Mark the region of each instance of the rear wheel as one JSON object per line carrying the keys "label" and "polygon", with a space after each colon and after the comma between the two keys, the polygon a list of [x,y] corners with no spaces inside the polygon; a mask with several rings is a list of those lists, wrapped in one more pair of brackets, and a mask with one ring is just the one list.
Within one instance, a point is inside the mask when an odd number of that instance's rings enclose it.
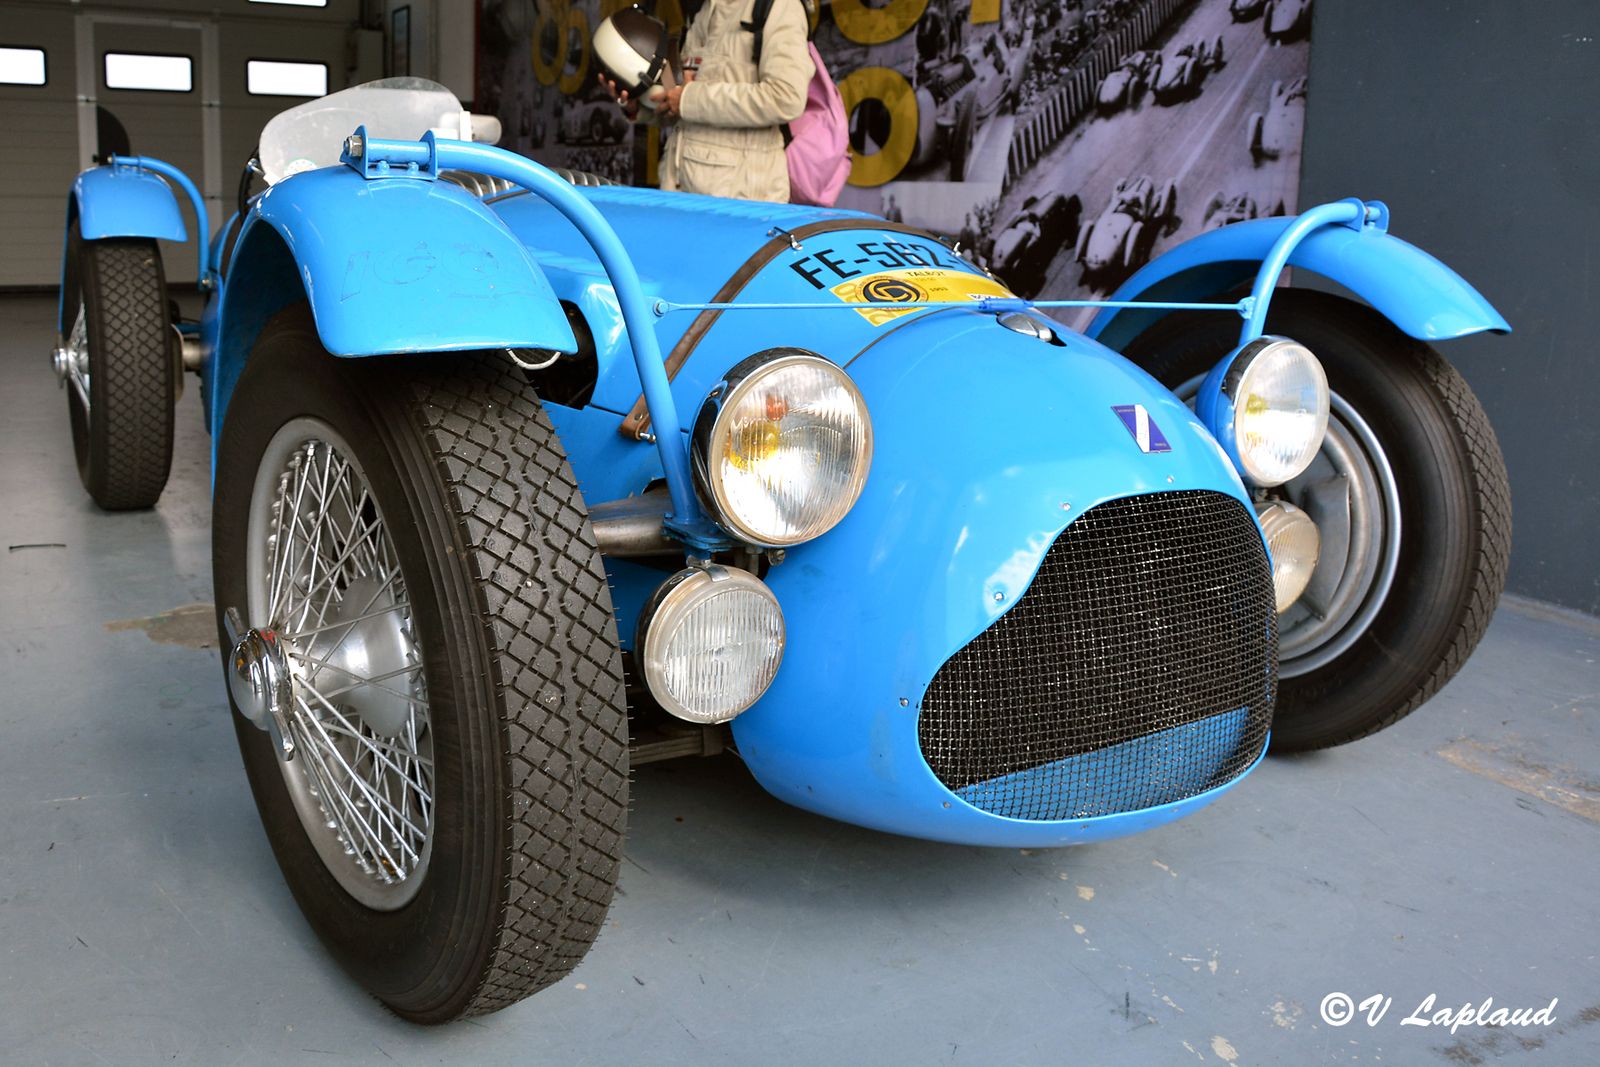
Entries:
{"label": "rear wheel", "polygon": [[[1370,308],[1320,292],[1281,291],[1273,297],[1267,330],[1304,342],[1325,366],[1333,397],[1327,442],[1309,470],[1272,495],[1288,498],[1312,515],[1323,535],[1323,550],[1306,594],[1280,618],[1281,683],[1272,744],[1278,750],[1314,749],[1347,742],[1384,729],[1426,701],[1456,673],[1482,637],[1503,588],[1511,537],[1510,493],[1503,459],[1487,416],[1459,373],[1431,348],[1405,335]],[[1171,314],[1129,346],[1128,357],[1184,396],[1237,341],[1237,324],[1224,315]]]}
{"label": "rear wheel", "polygon": [[218,450],[214,520],[214,581],[219,612],[237,606],[247,627],[274,630],[293,682],[286,722],[295,755],[282,761],[267,733],[236,715],[240,747],[264,827],[289,886],[313,928],[361,983],[400,1015],[427,1024],[499,1009],[551,984],[576,966],[598,933],[617,880],[627,796],[626,723],[620,660],[606,582],[584,505],[555,433],[526,380],[489,354],[342,361],[325,353],[304,307],[283,313],[264,331],[231,399]]}
{"label": "rear wheel", "polygon": [[153,239],[82,240],[75,224],[69,236],[68,269],[62,295],[62,344],[57,356],[58,370],[66,384],[75,457],[82,484],[100,508],[113,511],[149,508],[156,503],[170,474],[176,382],[172,332],[160,254]]}

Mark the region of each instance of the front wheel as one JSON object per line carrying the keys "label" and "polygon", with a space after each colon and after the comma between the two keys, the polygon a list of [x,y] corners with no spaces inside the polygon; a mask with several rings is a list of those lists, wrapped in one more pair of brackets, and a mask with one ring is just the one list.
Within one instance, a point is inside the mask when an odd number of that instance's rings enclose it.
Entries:
{"label": "front wheel", "polygon": [[[1408,337],[1369,307],[1326,294],[1291,289],[1273,296],[1267,329],[1306,344],[1323,363],[1333,396],[1326,445],[1307,471],[1271,495],[1288,499],[1313,516],[1322,535],[1322,553],[1304,596],[1280,617],[1281,684],[1271,743],[1276,750],[1304,750],[1336,745],[1372,734],[1396,722],[1431,697],[1456,673],[1482,637],[1502,591],[1510,551],[1511,507],[1507,475],[1496,438],[1483,409],[1459,373],[1429,346]],[[1192,398],[1201,377],[1237,342],[1237,325],[1224,315],[1171,314],[1132,343],[1127,356],[1175,390]]]}
{"label": "front wheel", "polygon": [[627,735],[620,656],[606,581],[582,498],[553,428],[523,376],[489,353],[342,361],[325,353],[304,306],[280,314],[262,333],[231,399],[218,448],[214,510],[214,583],[220,619],[234,606],[247,627],[274,631],[292,685],[283,730],[295,753],[283,761],[267,733],[235,712],[237,737],[264,827],[287,882],[312,927],[360,982],[401,1016],[428,1024],[499,1009],[551,984],[576,966],[598,933],[617,880],[627,799]]}
{"label": "front wheel", "polygon": [[62,300],[61,344],[57,352],[57,370],[67,386],[70,427],[80,480],[96,504],[108,511],[153,508],[169,477],[173,444],[176,377],[169,306],[160,254],[155,241],[144,239],[83,240],[74,224],[69,236]]}

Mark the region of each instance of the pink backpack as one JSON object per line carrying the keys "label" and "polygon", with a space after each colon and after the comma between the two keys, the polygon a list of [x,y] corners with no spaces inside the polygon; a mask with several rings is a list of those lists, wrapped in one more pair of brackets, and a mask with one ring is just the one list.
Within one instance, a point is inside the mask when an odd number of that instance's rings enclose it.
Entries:
{"label": "pink backpack", "polygon": [[[796,120],[783,126],[786,157],[790,183],[790,202],[831,208],[846,183],[851,168],[848,143],[848,122],[841,96],[814,44],[808,41],[808,51],[814,65],[814,75],[808,85],[804,111]],[[752,60],[758,65],[762,51],[765,24],[774,0],[756,0],[750,23],[740,23],[743,28],[753,33]]]}
{"label": "pink backpack", "polygon": [[807,99],[803,113],[787,126],[785,150],[790,182],[790,202],[831,208],[845,185],[851,169],[848,142],[848,124],[841,96],[813,42],[807,46],[816,71],[807,88]]}

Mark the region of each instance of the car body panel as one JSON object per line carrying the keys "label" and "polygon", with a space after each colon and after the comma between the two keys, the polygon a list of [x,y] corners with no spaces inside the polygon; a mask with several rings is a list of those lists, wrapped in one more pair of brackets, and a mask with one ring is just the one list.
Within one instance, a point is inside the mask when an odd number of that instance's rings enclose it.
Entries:
{"label": "car body panel", "polygon": [[397,178],[368,181],[345,166],[305,172],[277,183],[257,200],[251,213],[278,232],[294,256],[323,344],[333,354],[344,356],[423,351],[452,351],[499,347],[572,350],[576,340],[540,268],[523,246],[482,203],[454,184]]}
{"label": "car body panel", "polygon": [[[809,346],[841,363],[878,337],[883,328],[861,313],[850,313],[834,290],[858,287],[875,275],[929,269],[988,281],[982,271],[930,236],[914,236],[874,216],[842,210],[746,202],[620,187],[581,188],[580,192],[601,210],[629,247],[648,296],[683,303],[711,301],[760,253],[771,257],[739,286],[738,299],[755,302],[821,302],[827,310],[814,312],[803,326]],[[640,395],[639,379],[609,284],[585,250],[582,237],[550,207],[531,195],[500,199],[492,205],[507,225],[527,242],[559,297],[583,308],[595,337],[599,367],[592,405],[620,414],[628,412]],[[672,381],[673,395],[681,412],[692,413],[725,370],[752,353],[793,341],[802,310],[761,314],[721,314],[706,331]],[[697,317],[690,312],[677,312],[658,318],[654,328],[662,352],[671,352]],[[781,235],[803,227],[810,231],[797,250]],[[682,234],[683,239],[663,240],[663,234]]]}
{"label": "car body panel", "polygon": [[1135,103],[1159,68],[1156,54],[1148,51],[1135,51],[1124,58],[1101,82],[1097,92],[1096,102],[1102,114],[1108,114]]}
{"label": "car body panel", "polygon": [[175,241],[187,241],[187,230],[175,195],[166,182],[157,175],[131,167],[98,166],[85,170],[74,181],[71,196],[81,236],[88,240],[122,237],[139,237]]}
{"label": "car body panel", "polygon": [[1309,29],[1311,18],[1311,0],[1268,0],[1263,21],[1263,32],[1268,39],[1274,41],[1286,40],[1300,35]]}
{"label": "car body panel", "polygon": [[[1122,270],[1129,269],[1147,256],[1157,237],[1164,233],[1173,220],[1168,199],[1176,200],[1175,186],[1158,187],[1152,178],[1146,175],[1124,179],[1118,183],[1107,206],[1081,240],[1078,258],[1087,276],[1117,275]],[[1136,224],[1140,229],[1135,248],[1127,248],[1128,236]]]}
{"label": "car body panel", "polygon": [[[765,697],[733,723],[741,754],[762,785],[786,801],[851,822],[922,837],[982,844],[1066,844],[1139,828],[1113,820],[1012,821],[975,808],[940,784],[921,755],[916,733],[920,700],[941,665],[1019,600],[1056,537],[1079,515],[1109,498],[1202,487],[1249,499],[1217,442],[1169,391],[1120,357],[1073,334],[1057,346],[1006,330],[982,313],[949,310],[910,322],[848,365],[872,412],[877,445],[868,484],[852,512],[829,534],[793,549],[765,578],[784,607],[790,639],[783,668]],[[1170,453],[1141,453],[1112,410],[1122,403],[1144,405],[1172,444]],[[996,416],[1005,419],[1005,434],[983,432]],[[963,397],[959,411],[950,412],[947,397]],[[953,421],[933,422],[933,411],[945,411]]]}
{"label": "car body panel", "polygon": [[[1427,341],[1445,340],[1485,331],[1510,332],[1508,323],[1479,292],[1447,266],[1423,250],[1378,229],[1329,226],[1313,231],[1290,255],[1287,265],[1319,274],[1355,292],[1412,337]],[[1135,273],[1112,296],[1113,300],[1195,300],[1212,298],[1248,281],[1276,240],[1294,220],[1287,216],[1248,221],[1206,232],[1172,248]],[[1160,317],[1161,311],[1123,311],[1108,307],[1095,316],[1085,333],[1118,350]]]}
{"label": "car body panel", "polygon": [[1286,151],[1296,151],[1302,142],[1305,116],[1307,78],[1300,77],[1287,82],[1275,82],[1270,89],[1268,110],[1249,119],[1250,124],[1260,121],[1259,144],[1252,138],[1252,149],[1259,157],[1278,158]]}

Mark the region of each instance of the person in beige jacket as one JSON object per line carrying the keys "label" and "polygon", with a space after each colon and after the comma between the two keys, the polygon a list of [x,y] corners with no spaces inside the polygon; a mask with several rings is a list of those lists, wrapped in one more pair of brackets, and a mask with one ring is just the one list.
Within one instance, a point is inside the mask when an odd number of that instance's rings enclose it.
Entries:
{"label": "person in beige jacket", "polygon": [[814,69],[808,50],[808,20],[802,0],[774,0],[766,22],[759,65],[753,58],[754,33],[741,25],[751,21],[756,0],[707,0],[690,24],[682,50],[685,83],[670,87],[653,111],[619,96],[628,113],[644,121],[658,120],[675,128],[663,151],[659,168],[660,188],[717,196],[781,202],[789,200],[788,173],[781,126],[802,115]]}

